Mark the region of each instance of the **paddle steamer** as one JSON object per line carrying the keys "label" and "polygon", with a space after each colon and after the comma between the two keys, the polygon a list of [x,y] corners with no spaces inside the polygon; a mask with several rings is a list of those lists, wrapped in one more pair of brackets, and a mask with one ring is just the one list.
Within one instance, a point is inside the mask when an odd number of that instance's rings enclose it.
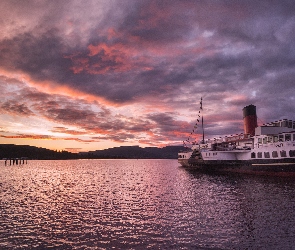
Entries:
{"label": "paddle steamer", "polygon": [[[263,126],[257,126],[256,106],[252,104],[243,108],[244,132],[233,136],[227,136],[216,139],[212,139],[204,140],[204,132],[203,135],[203,140],[199,143],[193,145],[186,150],[178,153],[178,162],[185,167],[194,168],[205,171],[225,171],[245,173],[284,175],[295,175],[295,121],[286,119],[281,120],[262,125]],[[202,110],[202,101],[201,108]]]}

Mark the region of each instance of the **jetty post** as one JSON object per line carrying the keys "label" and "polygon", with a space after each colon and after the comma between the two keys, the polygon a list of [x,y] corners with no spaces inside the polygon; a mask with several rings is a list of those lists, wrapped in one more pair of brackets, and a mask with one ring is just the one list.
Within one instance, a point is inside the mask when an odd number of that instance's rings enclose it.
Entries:
{"label": "jetty post", "polygon": [[27,164],[28,160],[28,157],[22,157],[20,158],[3,158],[5,166],[7,166],[8,165],[8,161],[9,161],[9,166],[14,165],[22,165]]}

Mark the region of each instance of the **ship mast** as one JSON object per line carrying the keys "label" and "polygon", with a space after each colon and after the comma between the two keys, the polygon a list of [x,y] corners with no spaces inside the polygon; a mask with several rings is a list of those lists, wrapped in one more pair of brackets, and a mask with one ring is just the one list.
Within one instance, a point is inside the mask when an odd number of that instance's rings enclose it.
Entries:
{"label": "ship mast", "polygon": [[[205,143],[204,134],[204,127],[203,114],[202,115],[202,143],[204,144]],[[203,109],[202,106],[202,96],[201,98],[200,107],[201,111]]]}
{"label": "ship mast", "polygon": [[202,143],[204,144],[205,143],[204,136],[204,128],[203,119],[203,115],[202,117]]}
{"label": "ship mast", "polygon": [[[192,132],[190,134],[191,136],[194,132],[195,134],[195,129],[198,128],[198,123],[201,121],[198,119],[201,117],[202,128],[202,143],[205,143],[204,134],[204,127],[203,114],[202,117],[201,116],[202,108],[203,110],[202,105],[202,98],[201,96],[200,107],[200,108],[198,112],[198,117],[197,122],[194,126],[194,128]],[[186,147],[187,147],[185,141],[189,143],[190,143],[190,135],[187,140],[183,141],[183,146]],[[197,141],[193,142],[193,144],[197,143],[195,142]]]}

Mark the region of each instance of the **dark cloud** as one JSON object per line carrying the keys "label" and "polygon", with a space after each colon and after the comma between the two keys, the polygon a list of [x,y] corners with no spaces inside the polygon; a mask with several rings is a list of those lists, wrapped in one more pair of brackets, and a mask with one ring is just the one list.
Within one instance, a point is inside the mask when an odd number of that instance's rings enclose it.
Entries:
{"label": "dark cloud", "polygon": [[[241,79],[245,82],[263,76],[267,70],[278,70],[287,65],[291,68],[294,64],[294,45],[290,42],[294,28],[290,22],[291,14],[288,10],[292,7],[290,2],[274,2],[270,5],[263,1],[259,3],[248,1],[242,3],[222,1],[218,2],[174,1],[142,1],[133,5],[121,18],[120,26],[114,24],[108,15],[105,20],[101,21],[105,26],[116,30],[117,37],[112,39],[108,38],[106,33],[94,33],[90,38],[86,46],[93,46],[97,48],[96,54],[91,54],[89,47],[73,47],[68,45],[61,28],[50,27],[51,21],[43,31],[39,28],[5,39],[0,42],[1,53],[0,60],[2,67],[23,71],[38,81],[49,80],[57,84],[66,85],[84,92],[101,96],[114,102],[121,102],[132,101],[150,93],[158,93],[166,90],[165,86],[177,88],[192,81],[211,81],[218,82],[223,89],[233,86]],[[198,48],[198,38],[210,43],[211,48],[207,45],[202,48],[207,52],[211,50],[212,55],[191,53],[191,48],[177,48],[188,42],[194,43]],[[133,56],[127,53],[129,47],[135,48],[138,53],[147,49],[144,53],[144,59],[151,62],[138,64],[139,68],[135,67],[136,61]],[[165,47],[169,48],[164,55],[157,56],[154,61],[147,50],[154,49],[155,45],[157,50],[162,51]],[[201,37],[205,31],[212,32],[213,41]],[[94,27],[100,27],[100,23],[94,23]],[[225,53],[225,49],[233,51],[229,54]],[[172,55],[176,50],[176,55],[170,57],[169,49]],[[150,70],[141,67],[148,66]],[[64,14],[64,7],[60,14]],[[264,10],[268,5],[268,11]],[[179,50],[181,54],[177,56]]]}
{"label": "dark cloud", "polygon": [[67,127],[55,127],[50,131],[56,133],[61,133],[73,135],[85,135],[86,133],[86,131],[80,131],[68,129]]}
{"label": "dark cloud", "polygon": [[11,101],[13,102],[5,102],[1,104],[0,108],[2,111],[3,112],[18,115],[25,116],[29,116],[33,114],[33,112],[23,103],[19,103],[15,101]]}
{"label": "dark cloud", "polygon": [[18,139],[27,139],[44,140],[57,140],[72,141],[76,141],[86,143],[95,142],[95,140],[85,140],[73,137],[57,137],[49,135],[45,135],[27,134],[7,135],[1,135],[0,133],[0,138]]}
{"label": "dark cloud", "polygon": [[0,66],[9,70],[21,71],[30,75],[34,80],[41,81],[47,80],[56,81],[60,84],[66,83],[66,76],[71,72],[70,69],[71,63],[69,59],[63,57],[63,47],[61,39],[57,37],[54,30],[52,30],[37,37],[29,33],[24,33],[10,39],[5,39],[0,42],[0,48],[1,52],[0,57]]}
{"label": "dark cloud", "polygon": [[173,113],[164,113],[166,114],[160,113],[154,113],[156,114],[151,114],[146,117],[157,124],[157,126],[155,127],[159,128],[164,131],[166,130],[169,131],[173,131],[178,129],[176,128],[179,128],[183,126],[184,125],[180,123],[182,122],[176,121],[173,117]]}

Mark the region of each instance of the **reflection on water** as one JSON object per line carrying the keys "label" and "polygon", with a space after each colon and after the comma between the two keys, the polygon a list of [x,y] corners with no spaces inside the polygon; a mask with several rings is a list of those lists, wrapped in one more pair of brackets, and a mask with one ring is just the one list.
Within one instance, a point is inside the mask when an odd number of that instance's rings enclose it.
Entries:
{"label": "reflection on water", "polygon": [[102,249],[107,248],[124,249],[161,249],[165,248],[184,249],[292,249],[295,242],[295,188],[294,179],[240,175],[208,175],[191,172],[179,167],[176,160],[73,160],[71,161],[30,161],[27,165],[17,166],[0,166],[0,248],[20,248],[27,249],[52,247],[66,249]]}

